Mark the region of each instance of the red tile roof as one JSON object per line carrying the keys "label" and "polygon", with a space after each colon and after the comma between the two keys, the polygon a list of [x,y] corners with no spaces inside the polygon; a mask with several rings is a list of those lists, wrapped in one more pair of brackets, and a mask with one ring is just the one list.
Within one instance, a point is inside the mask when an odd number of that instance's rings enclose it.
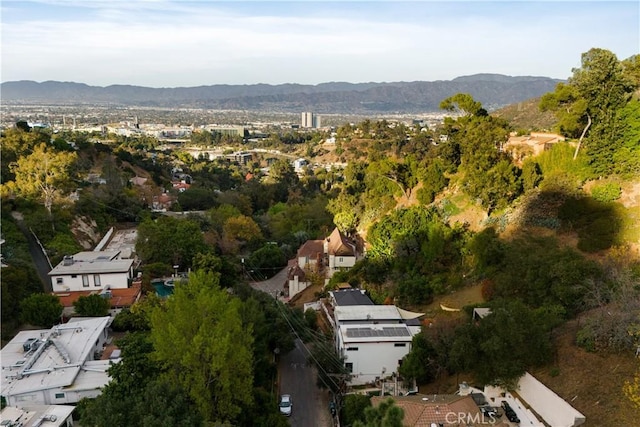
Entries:
{"label": "red tile roof", "polygon": [[[141,282],[136,282],[131,287],[123,289],[111,289],[111,296],[110,301],[112,309],[118,308],[129,307],[139,299],[141,295]],[[65,307],[73,307],[73,303],[78,300],[82,296],[88,296],[94,294],[99,294],[101,290],[96,290],[90,291],[55,292],[51,294],[58,296],[62,305]]]}

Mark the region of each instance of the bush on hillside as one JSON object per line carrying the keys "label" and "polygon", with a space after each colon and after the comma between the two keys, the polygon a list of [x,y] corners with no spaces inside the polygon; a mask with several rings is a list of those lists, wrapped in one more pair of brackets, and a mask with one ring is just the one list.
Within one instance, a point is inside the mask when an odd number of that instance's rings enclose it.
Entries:
{"label": "bush on hillside", "polygon": [[613,183],[605,183],[607,184],[600,185],[593,188],[591,192],[591,196],[596,200],[603,203],[612,202],[620,198],[621,194],[621,188],[619,184]]}

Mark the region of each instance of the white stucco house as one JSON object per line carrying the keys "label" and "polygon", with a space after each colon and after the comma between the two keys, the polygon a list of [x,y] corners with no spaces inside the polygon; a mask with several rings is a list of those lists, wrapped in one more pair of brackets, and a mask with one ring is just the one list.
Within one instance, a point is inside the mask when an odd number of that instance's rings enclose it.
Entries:
{"label": "white stucco house", "polygon": [[0,413],[0,425],[4,427],[73,427],[74,423],[72,414],[74,410],[74,406],[66,405],[24,405],[22,406],[6,406]]}
{"label": "white stucco house", "polygon": [[293,297],[312,284],[307,278],[307,275],[304,270],[300,268],[298,264],[293,263],[288,267],[287,274],[287,279],[285,285],[285,296],[289,298]]}
{"label": "white stucco house", "polygon": [[21,331],[0,351],[0,361],[2,372],[0,380],[0,395],[4,397],[8,406],[67,404],[73,404],[85,397],[93,398],[99,396],[102,388],[110,381],[107,371],[111,363],[119,360],[98,360],[108,341],[108,327],[111,322],[110,316],[97,318],[73,319],[67,323],[55,326],[50,329]]}
{"label": "white stucco house", "polygon": [[134,260],[129,258],[121,258],[121,251],[88,251],[80,252],[72,256],[65,256],[63,260],[48,273],[51,280],[53,292],[62,292],[107,289],[121,289],[128,288],[132,282],[134,269]]}
{"label": "white stucco house", "polygon": [[356,244],[344,236],[336,227],[330,235],[324,240],[323,249],[327,263],[327,274],[330,278],[336,271],[347,270],[353,267],[358,259],[358,252],[356,246]]}
{"label": "white stucco house", "polygon": [[301,246],[297,252],[297,256],[296,257],[298,266],[304,270],[318,271],[323,268],[323,261],[324,257],[323,252],[323,240],[308,240]]}
{"label": "white stucco house", "polygon": [[[413,313],[402,310],[392,305],[338,305],[333,308],[335,331],[335,344],[338,355],[345,358],[345,366],[352,375],[349,382],[352,386],[373,383],[378,379],[388,377],[397,372],[403,358],[410,352],[413,336],[419,332],[420,328],[417,319],[423,313]],[[418,325],[411,326],[411,322]]]}

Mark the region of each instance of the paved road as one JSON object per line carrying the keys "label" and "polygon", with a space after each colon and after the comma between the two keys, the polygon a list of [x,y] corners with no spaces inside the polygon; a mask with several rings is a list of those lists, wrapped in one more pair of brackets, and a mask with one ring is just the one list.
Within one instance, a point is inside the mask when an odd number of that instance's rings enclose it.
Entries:
{"label": "paved road", "polygon": [[250,282],[250,285],[255,289],[260,290],[267,293],[275,298],[277,294],[278,298],[284,289],[284,285],[287,279],[287,273],[288,267],[286,267],[283,269],[270,279],[264,281],[260,281]]}
{"label": "paved road", "polygon": [[[291,425],[295,427],[332,427],[333,424],[329,410],[329,392],[316,387],[316,369],[307,363],[308,353],[300,340],[296,338],[294,350],[280,357],[278,369],[279,373],[279,394],[290,394],[293,402],[292,414],[289,420]],[[250,283],[252,287],[274,296],[279,295],[286,280],[288,268],[284,268],[272,278],[265,281]]]}
{"label": "paved road", "polygon": [[13,211],[12,215],[16,221],[18,227],[27,239],[29,251],[33,261],[37,273],[42,283],[44,293],[52,292],[52,288],[51,281],[48,275],[51,268],[49,261],[35,237],[23,222],[23,217],[19,212]]}
{"label": "paved road", "polygon": [[307,363],[307,353],[301,341],[297,339],[293,350],[280,358],[279,368],[280,376],[280,394],[290,394],[293,402],[292,414],[289,420],[292,427],[329,427],[333,426],[329,410],[329,403],[328,391],[317,389],[316,384],[316,370]]}

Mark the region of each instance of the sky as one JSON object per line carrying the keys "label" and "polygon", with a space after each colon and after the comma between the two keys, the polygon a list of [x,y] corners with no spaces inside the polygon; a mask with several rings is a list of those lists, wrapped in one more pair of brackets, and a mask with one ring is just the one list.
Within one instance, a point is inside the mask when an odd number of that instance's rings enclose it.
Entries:
{"label": "sky", "polygon": [[70,81],[97,86],[125,84],[153,87],[184,87],[219,84],[317,84],[325,82],[378,82],[447,80],[477,73],[496,73],[514,76],[528,75],[567,79],[580,64],[581,54],[593,47],[608,49],[622,60],[640,52],[640,1],[432,1],[428,0],[318,1],[301,0],[285,2],[264,1],[92,0],[2,0],[0,7],[1,39],[1,80]]}

